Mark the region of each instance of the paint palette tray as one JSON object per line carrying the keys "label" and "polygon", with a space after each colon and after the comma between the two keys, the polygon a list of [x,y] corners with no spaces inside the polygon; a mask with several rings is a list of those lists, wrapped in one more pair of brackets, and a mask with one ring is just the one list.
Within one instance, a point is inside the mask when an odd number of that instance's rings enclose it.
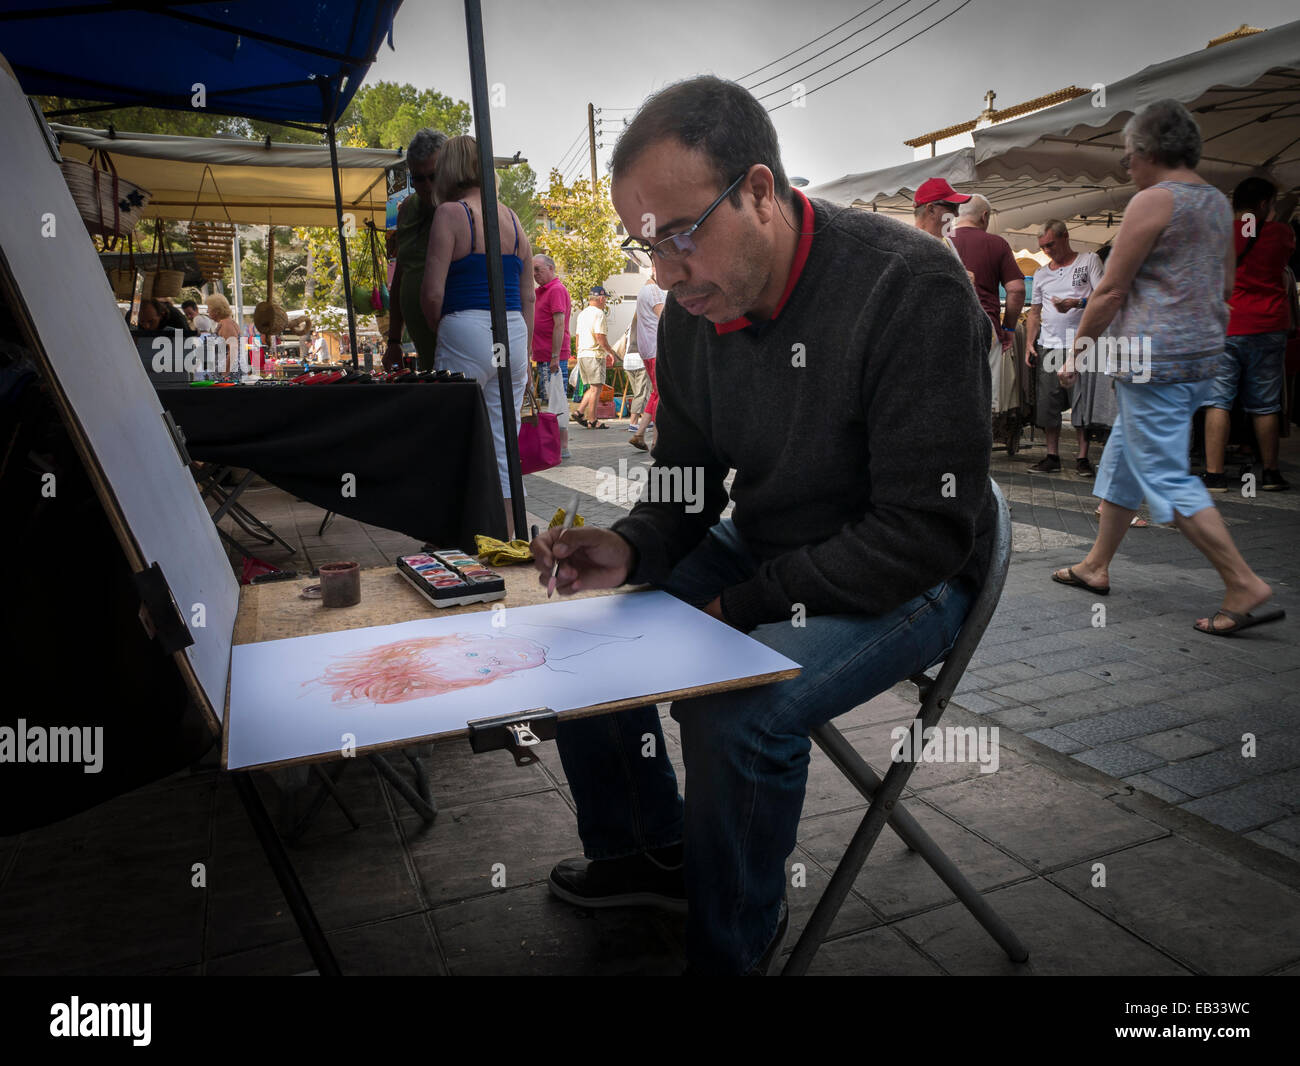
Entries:
{"label": "paint palette tray", "polygon": [[505,583],[501,576],[472,557],[460,551],[441,551],[397,557],[396,562],[398,572],[435,606],[441,608],[501,599],[505,598]]}

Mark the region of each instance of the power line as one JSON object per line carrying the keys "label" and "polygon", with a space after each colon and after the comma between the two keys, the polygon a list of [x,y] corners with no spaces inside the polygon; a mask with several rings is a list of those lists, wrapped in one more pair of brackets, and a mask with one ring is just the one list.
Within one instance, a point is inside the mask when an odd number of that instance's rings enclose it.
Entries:
{"label": "power line", "polygon": [[582,143],[586,136],[587,131],[584,125],[560,158],[560,162],[556,165],[556,169],[563,171],[574,153]]}
{"label": "power line", "polygon": [[867,8],[857,13],[821,35],[809,41],[778,58],[737,78],[736,82],[740,82],[769,67],[784,60],[823,39],[885,1],[878,0]]}
{"label": "power line", "polygon": [[[924,27],[906,39],[890,47],[880,54],[851,69],[840,74],[826,82],[809,90],[803,94],[805,98],[813,93],[834,83],[851,74],[880,59],[925,33],[931,29],[957,14],[961,10],[969,4],[972,0],[964,0],[958,7],[937,19],[936,21]],[[769,113],[791,104],[793,100],[787,100],[787,101],[768,109]],[[933,0],[933,2],[915,14],[920,14],[932,7],[940,0]],[[899,28],[912,18],[916,17],[914,14],[894,28],[895,29]],[[842,59],[854,53],[850,52]],[[778,93],[772,93],[767,96],[775,95]],[[860,48],[854,51],[859,51],[862,49]],[[883,34],[879,36],[885,36]],[[861,47],[867,47],[865,45]],[[780,90],[777,91],[779,94]]]}
{"label": "power line", "polygon": [[[758,97],[761,100],[785,93],[795,84],[801,84],[808,79],[829,69],[839,62],[869,47],[903,26],[940,2],[942,0],[930,0],[929,4],[910,15],[899,23],[886,29],[865,43],[837,58],[822,67],[798,76],[798,80]],[[869,25],[875,25],[908,4],[911,0],[906,0],[893,8]],[[802,63],[781,73],[786,74],[802,65]],[[770,78],[765,81],[774,80]]]}

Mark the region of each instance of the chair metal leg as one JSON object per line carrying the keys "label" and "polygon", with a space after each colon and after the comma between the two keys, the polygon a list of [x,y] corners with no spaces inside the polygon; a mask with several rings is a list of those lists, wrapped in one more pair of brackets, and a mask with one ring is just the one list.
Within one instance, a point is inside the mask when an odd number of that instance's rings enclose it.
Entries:
{"label": "chair metal leg", "polygon": [[370,754],[369,759],[382,776],[394,787],[427,824],[435,821],[437,810],[416,792],[397,772],[381,754]]}
{"label": "chair metal leg", "polygon": [[799,976],[805,973],[813,957],[823,941],[851,886],[890,815],[915,764],[901,761],[891,767],[839,864],[782,971],[782,976]]}
{"label": "chair metal leg", "polygon": [[[1014,962],[1025,962],[1029,954],[1012,931],[900,802],[895,805],[888,821],[890,826],[909,849],[919,854]],[[866,798],[871,799],[881,786],[881,781],[867,764],[837,729],[828,724],[813,731],[813,738],[833,762]]]}
{"label": "chair metal leg", "polygon": [[293,915],[301,936],[309,951],[321,976],[341,976],[341,971],[290,860],[267,812],[250,774],[246,772],[234,772],[232,778],[253,828]]}

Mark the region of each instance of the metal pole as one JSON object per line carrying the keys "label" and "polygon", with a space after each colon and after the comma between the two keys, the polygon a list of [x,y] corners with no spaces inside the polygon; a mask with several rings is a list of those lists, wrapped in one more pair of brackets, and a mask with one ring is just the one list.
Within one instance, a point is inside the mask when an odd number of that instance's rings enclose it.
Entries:
{"label": "metal pole", "polygon": [[[465,4],[471,83],[472,106],[482,179],[481,196],[494,358],[497,366],[515,536],[526,536],[527,524],[522,478],[519,461],[516,415],[514,406],[508,331],[506,319],[502,257],[497,252],[500,242],[492,144],[481,7],[479,0],[465,0]],[[522,372],[527,373],[527,352],[521,354]],[[530,272],[525,270],[520,284],[527,284]]]}
{"label": "metal pole", "polygon": [[589,144],[591,179],[593,196],[596,192],[598,183],[594,115],[594,104],[588,103]]}
{"label": "metal pole", "polygon": [[[352,299],[350,272],[343,213],[337,154],[335,125],[331,121],[327,130],[331,161],[342,272],[345,304],[347,312],[349,336],[353,368],[357,366],[358,351],[355,312]],[[369,362],[366,369],[370,369]]]}

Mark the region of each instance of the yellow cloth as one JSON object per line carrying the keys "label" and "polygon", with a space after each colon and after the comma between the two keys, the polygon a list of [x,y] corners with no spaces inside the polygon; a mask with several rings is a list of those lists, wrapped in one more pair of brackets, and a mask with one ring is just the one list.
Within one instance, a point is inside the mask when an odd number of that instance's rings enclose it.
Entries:
{"label": "yellow cloth", "polygon": [[528,542],[523,540],[515,540],[508,543],[483,535],[475,535],[476,552],[480,559],[489,565],[500,566],[531,562],[532,557]]}
{"label": "yellow cloth", "polygon": [[[563,508],[558,508],[549,524],[548,528],[556,528],[563,525],[565,518],[565,512]],[[575,518],[573,524],[574,527],[582,527],[586,522],[580,514],[575,514]]]}
{"label": "yellow cloth", "polygon": [[[532,556],[528,541],[517,539],[507,543],[482,534],[475,536],[476,555],[488,565],[497,566],[525,563],[532,561]],[[556,528],[563,525],[565,517],[565,509],[559,508],[555,513],[547,528]],[[575,528],[585,525],[582,515],[576,515],[573,524]]]}

